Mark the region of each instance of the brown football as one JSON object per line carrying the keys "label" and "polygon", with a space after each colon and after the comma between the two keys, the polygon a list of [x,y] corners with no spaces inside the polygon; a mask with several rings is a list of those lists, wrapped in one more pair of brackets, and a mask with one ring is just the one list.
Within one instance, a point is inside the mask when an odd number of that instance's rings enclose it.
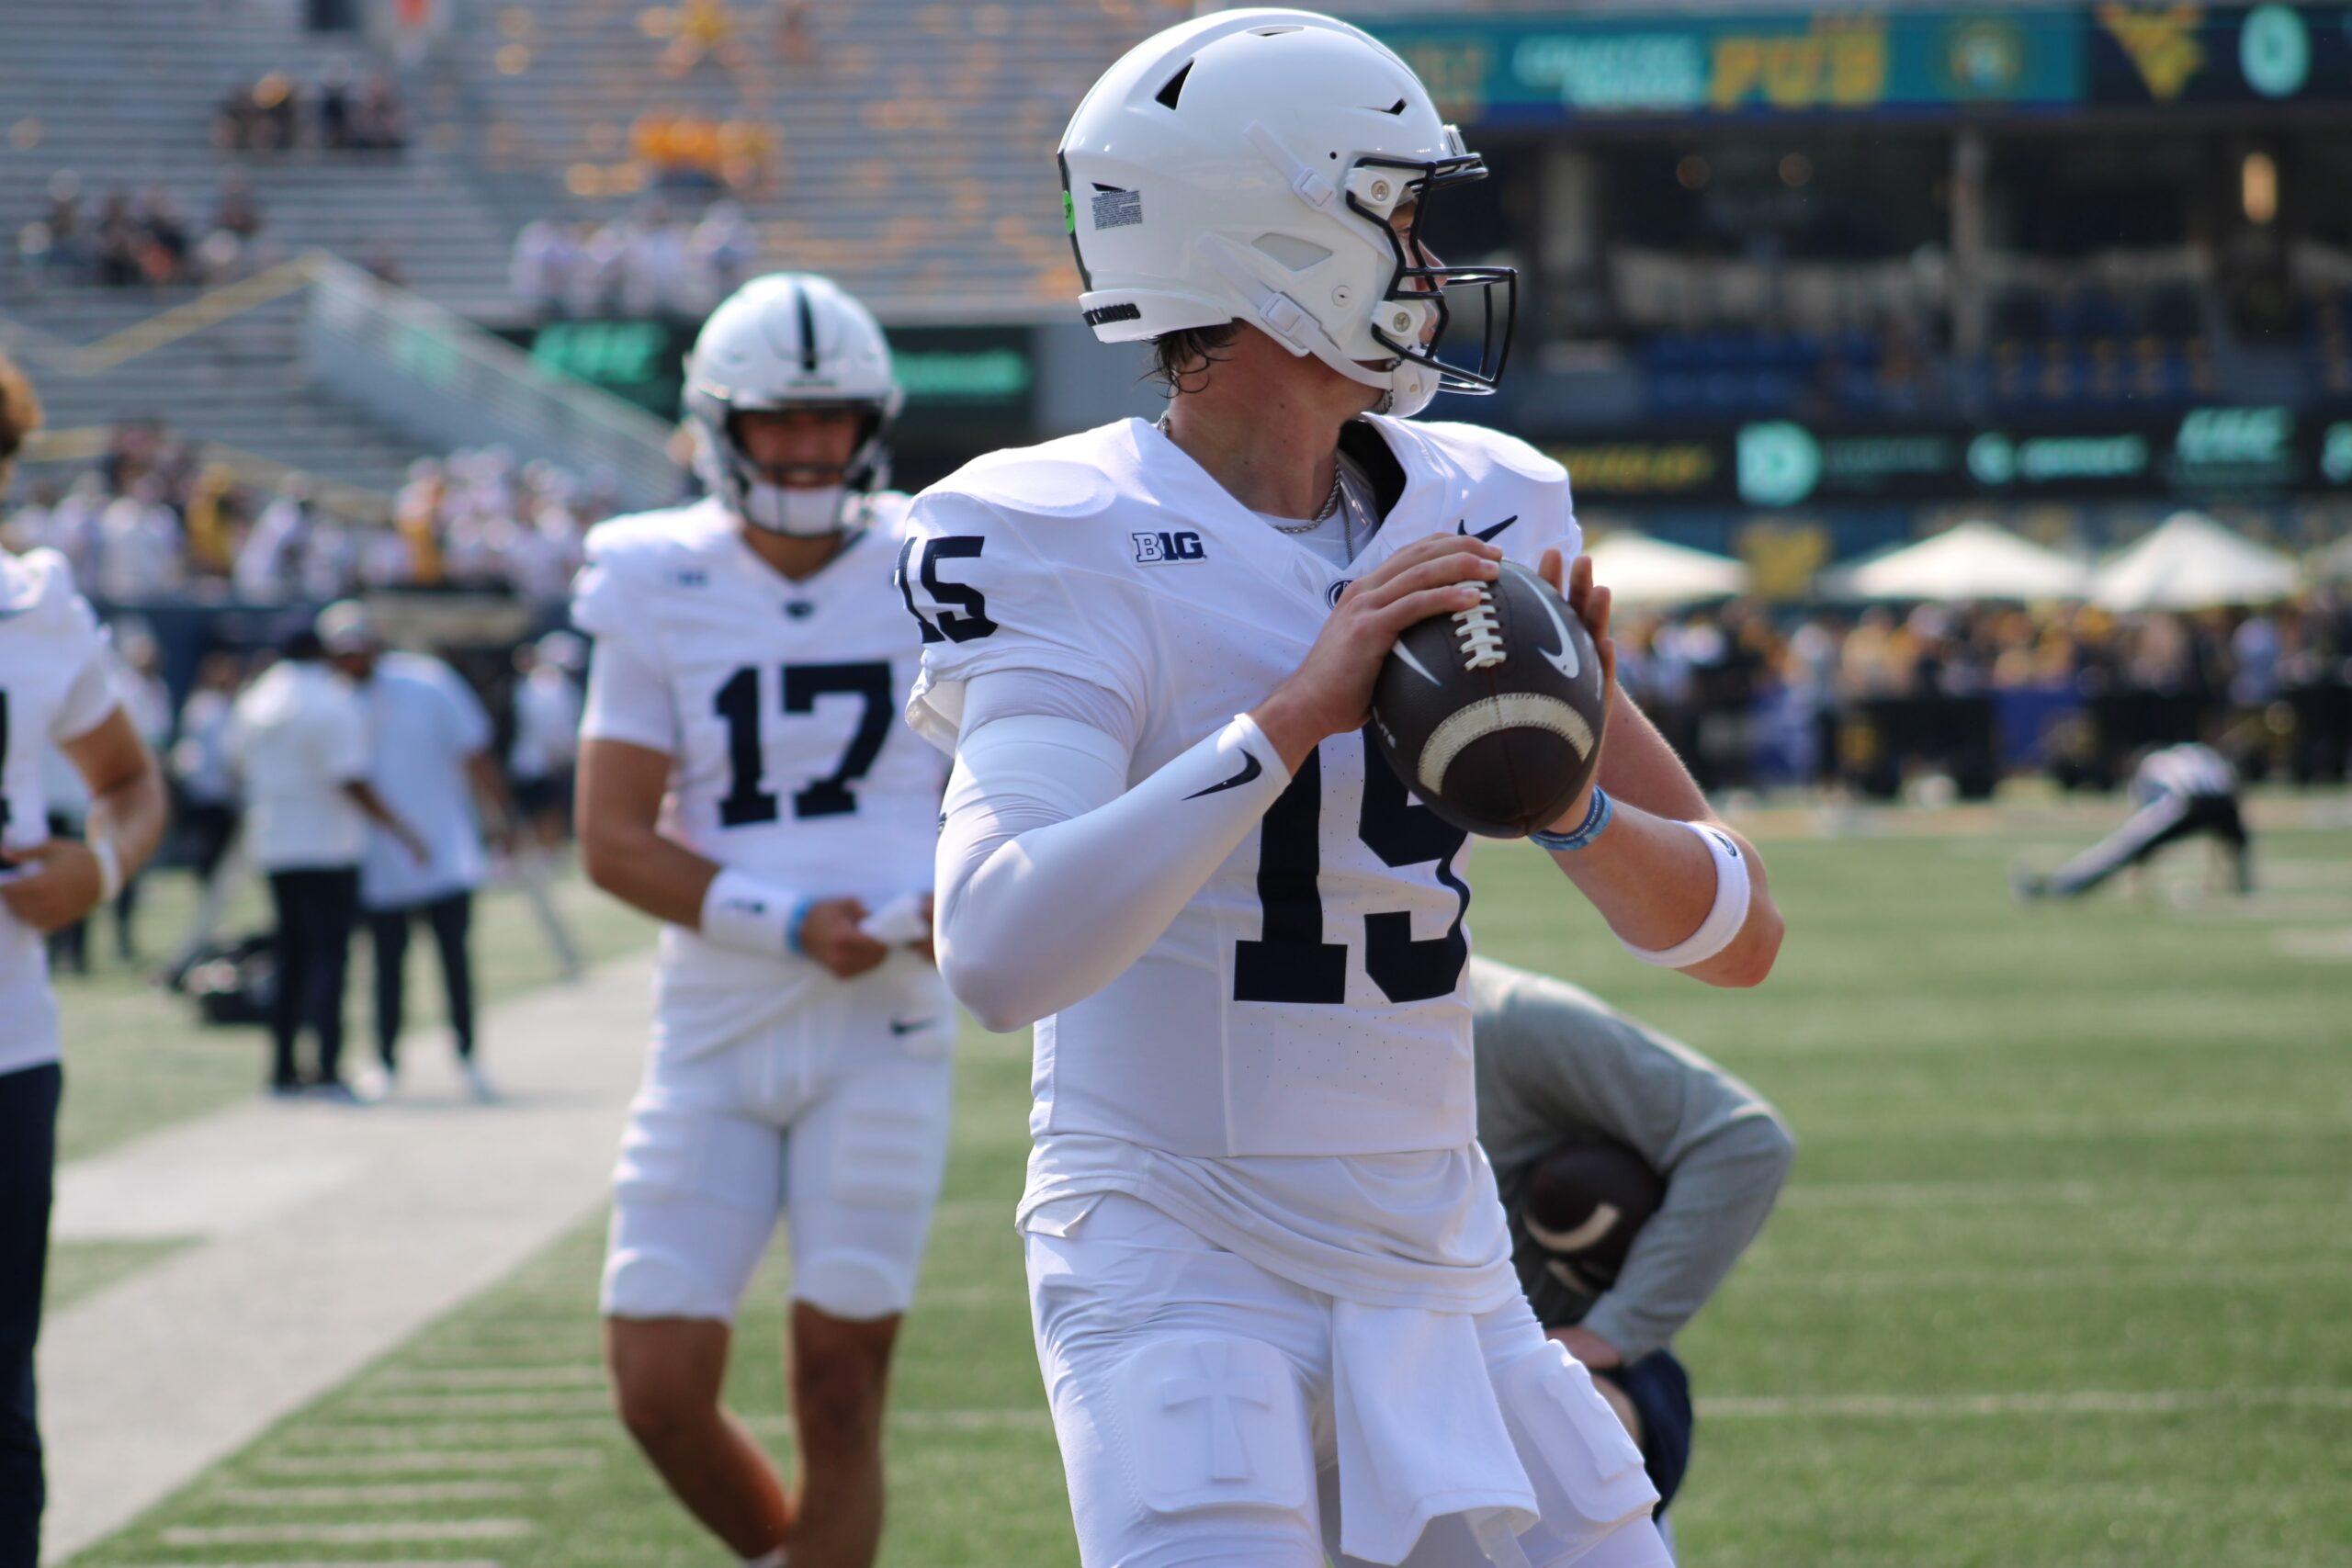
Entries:
{"label": "brown football", "polygon": [[1385,660],[1374,688],[1373,729],[1391,768],[1417,798],[1455,827],[1489,837],[1520,837],[1557,821],[1583,788],[1596,763],[1606,717],[1602,671],[1591,637],[1563,598],[1532,570],[1508,561],[1476,607],[1429,618],[1407,629]]}

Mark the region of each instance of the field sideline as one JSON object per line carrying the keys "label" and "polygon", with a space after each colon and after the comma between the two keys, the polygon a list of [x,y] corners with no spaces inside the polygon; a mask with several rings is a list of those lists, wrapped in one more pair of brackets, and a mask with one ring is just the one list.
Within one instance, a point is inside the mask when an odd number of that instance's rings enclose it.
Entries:
{"label": "field sideline", "polygon": [[[2352,1495],[2341,1483],[2352,1429],[2352,1266],[2340,1233],[2352,1165],[2352,836],[2308,829],[2264,836],[2265,891],[2248,905],[2195,897],[2202,852],[2181,852],[2154,899],[2017,910],[2000,876],[2009,852],[2052,861],[2081,830],[2040,823],[2027,835],[1770,840],[1766,850],[1792,933],[1775,979],[1758,993],[1713,993],[1627,961],[1531,852],[1482,851],[1471,921],[1482,953],[1571,974],[1731,1065],[1783,1110],[1802,1145],[1792,1188],[1753,1255],[1681,1343],[1704,1411],[1690,1488],[1675,1516],[1685,1562],[1756,1568],[2138,1568],[2192,1562],[2254,1568],[2352,1562]],[[605,1411],[592,1291],[601,1235],[589,1225],[76,1562],[93,1567],[343,1562],[685,1568],[725,1561],[669,1504]],[[898,1568],[993,1568],[1075,1562],[1009,1220],[1025,1148],[1026,1040],[966,1031],[950,1187],[896,1381],[892,1526],[883,1560]],[[738,1403],[781,1450],[777,1272],[757,1287],[735,1380]]]}

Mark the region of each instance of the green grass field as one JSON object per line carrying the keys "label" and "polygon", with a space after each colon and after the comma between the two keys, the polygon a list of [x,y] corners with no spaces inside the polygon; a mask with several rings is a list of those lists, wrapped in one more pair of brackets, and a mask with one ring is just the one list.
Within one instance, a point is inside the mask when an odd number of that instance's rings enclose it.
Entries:
{"label": "green grass field", "polygon": [[[1703,1407],[1695,1462],[1676,1517],[1684,1562],[1724,1568],[2261,1568],[2352,1563],[2352,1250],[2342,1223],[2352,1190],[2352,835],[2301,830],[2264,838],[2267,890],[2250,904],[2099,897],[2075,908],[2012,908],[2000,872],[2009,852],[2051,859],[2090,825],[2036,835],[1772,840],[1765,848],[1792,932],[1774,980],[1757,993],[1714,993],[1627,961],[1537,855],[1486,851],[1471,919],[1483,953],[1573,975],[1720,1058],[1781,1107],[1803,1145],[1793,1183],[1753,1254],[1680,1342]],[[98,1566],[380,1559],[496,1562],[520,1568],[680,1568],[726,1560],[672,1506],[604,1409],[593,1294],[601,1236],[586,1227],[77,1562]],[[1025,1148],[1026,1040],[966,1032],[950,1185],[894,1385],[892,1518],[884,1560],[897,1568],[1042,1568],[1076,1562],[1031,1347],[1012,1211]],[[786,1444],[779,1387],[780,1274],[769,1270],[745,1319],[733,1397],[781,1452]],[[2185,896],[2199,856],[2183,852],[2168,886]]]}

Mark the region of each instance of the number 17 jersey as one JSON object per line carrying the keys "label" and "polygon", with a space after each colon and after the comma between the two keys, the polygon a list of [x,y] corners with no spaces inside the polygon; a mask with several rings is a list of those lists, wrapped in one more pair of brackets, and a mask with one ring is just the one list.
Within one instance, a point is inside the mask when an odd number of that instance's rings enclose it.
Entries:
{"label": "number 17 jersey", "polygon": [[[871,909],[931,886],[943,766],[899,718],[916,669],[920,637],[889,579],[906,505],[903,496],[875,496],[870,524],[812,577],[797,582],[771,570],[743,541],[741,525],[716,501],[613,520],[592,530],[572,604],[573,623],[597,641],[586,734],[663,751],[673,761],[661,829],[703,857],[808,897],[857,897]],[[763,956],[714,944],[673,925],[662,931],[662,976],[665,1047],[690,1055],[723,1044],[834,983],[815,963],[789,953]]]}
{"label": "number 17 jersey", "polygon": [[[1326,739],[1267,813],[1148,952],[1102,990],[1037,1024],[1032,1132],[1040,1139],[1094,1134],[1198,1160],[1464,1151],[1475,1139],[1466,970],[1466,837],[1415,801],[1358,732]],[[966,682],[1001,670],[1052,671],[1104,690],[1135,716],[1132,784],[1265,698],[1302,661],[1348,582],[1430,533],[1476,533],[1532,565],[1545,547],[1578,547],[1565,470],[1520,442],[1476,427],[1364,419],[1350,437],[1398,492],[1382,525],[1349,565],[1338,567],[1244,508],[1150,423],[1130,420],[1044,446],[983,458],[917,498],[901,581],[924,626],[924,664],[909,718],[944,749],[954,746]]]}

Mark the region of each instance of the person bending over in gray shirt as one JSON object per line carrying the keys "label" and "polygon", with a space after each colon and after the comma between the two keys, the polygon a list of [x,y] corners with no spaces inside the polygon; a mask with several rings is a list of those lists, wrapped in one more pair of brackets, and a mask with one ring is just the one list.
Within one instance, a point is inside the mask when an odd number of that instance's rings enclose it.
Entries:
{"label": "person bending over in gray shirt", "polygon": [[1614,1010],[1577,986],[1482,958],[1470,961],[1479,1140],[1488,1156],[1512,1229],[1515,1268],[1540,1323],[1585,1363],[1642,1450],[1664,1513],[1686,1470],[1693,1427],[1687,1375],[1669,1348],[1674,1337],[1712,1296],[1767,1218],[1793,1159],[1794,1141],[1770,1105],[1702,1055]]}

